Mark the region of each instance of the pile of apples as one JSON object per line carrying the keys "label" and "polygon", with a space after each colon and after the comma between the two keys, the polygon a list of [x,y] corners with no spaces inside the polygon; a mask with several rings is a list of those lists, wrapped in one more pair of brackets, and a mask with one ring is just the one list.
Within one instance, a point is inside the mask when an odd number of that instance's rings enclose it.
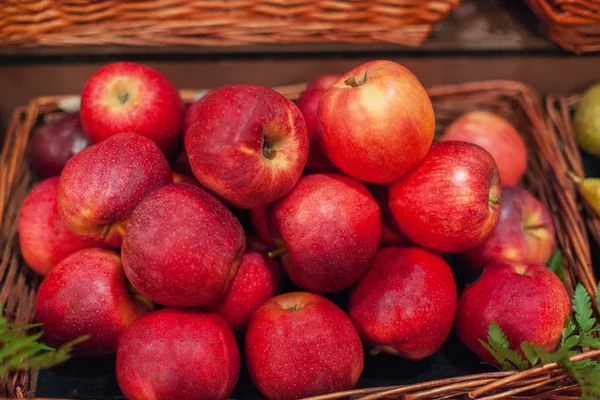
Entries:
{"label": "pile of apples", "polygon": [[[235,388],[243,361],[255,386],[269,399],[293,399],[350,389],[356,385],[363,370],[365,348],[373,356],[381,352],[398,355],[398,361],[428,358],[442,346],[454,326],[464,344],[488,362],[495,362],[481,344],[492,320],[503,329],[515,350],[525,340],[551,350],[557,346],[571,304],[561,281],[544,266],[555,248],[554,229],[548,211],[533,195],[517,185],[527,166],[527,152],[521,136],[506,119],[483,109],[460,116],[434,143],[435,111],[424,87],[408,69],[391,61],[374,60],[340,76],[323,76],[310,85],[295,104],[271,88],[240,83],[211,90],[189,106],[184,106],[175,87],[159,72],[137,63],[109,63],[90,77],[82,93],[80,111],[43,126],[32,134],[29,154],[34,168],[46,179],[32,189],[21,208],[19,224],[20,247],[28,266],[44,276],[36,297],[36,315],[49,345],[57,347],[86,334],[87,340],[75,346],[76,357],[98,357],[116,352],[117,383],[129,399],[226,399]],[[442,254],[458,254],[459,268],[482,275],[458,296],[455,275]],[[348,303],[341,307],[326,297],[343,290]]]}

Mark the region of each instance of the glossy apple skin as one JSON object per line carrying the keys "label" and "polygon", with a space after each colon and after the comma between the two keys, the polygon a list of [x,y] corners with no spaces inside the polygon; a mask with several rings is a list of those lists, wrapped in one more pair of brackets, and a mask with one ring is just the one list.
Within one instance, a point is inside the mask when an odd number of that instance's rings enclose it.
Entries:
{"label": "glossy apple skin", "polygon": [[172,181],[172,173],[166,159],[156,144],[142,135],[123,133],[112,137],[102,142],[85,149],[71,158],[63,170],[59,182],[58,205],[61,214],[70,230],[78,235],[103,247],[120,248],[127,219],[142,199],[154,190]]}
{"label": "glossy apple skin", "polygon": [[380,207],[381,226],[380,245],[384,246],[407,247],[411,245],[410,241],[400,233],[396,224],[389,206],[389,185],[376,185],[372,184],[367,187]]}
{"label": "glossy apple skin", "polygon": [[89,141],[81,126],[78,112],[65,114],[61,119],[44,124],[32,132],[31,137],[28,143],[28,158],[33,169],[43,178],[59,175],[67,162],[72,156],[82,150],[89,145]]}
{"label": "glossy apple skin", "polygon": [[133,212],[123,241],[122,252],[124,270],[134,288],[155,302],[166,306],[181,307],[201,306],[216,301],[225,294],[237,272],[245,246],[245,234],[240,223],[226,207],[206,191],[190,184],[172,183],[157,190],[145,198]]}
{"label": "glossy apple skin", "polygon": [[[324,93],[319,106],[320,141],[324,151],[331,162],[344,173],[363,182],[376,183],[388,183],[397,179],[414,167],[425,157],[434,138],[435,122],[432,104],[424,88],[416,77],[405,66],[386,60],[375,60],[362,65],[343,75]],[[359,84],[356,88],[347,83],[351,77]]]}
{"label": "glossy apple skin", "polygon": [[417,247],[403,248],[387,247],[380,250],[372,267],[351,292],[348,308],[348,313],[362,338],[371,348],[371,354],[386,352],[414,360],[429,357],[441,347],[450,333],[456,312],[457,300],[457,290],[452,271],[443,258],[426,250]]}
{"label": "glossy apple skin", "polygon": [[270,245],[274,245],[273,240],[270,233],[267,218],[267,208],[265,205],[260,207],[256,207],[250,210],[250,218],[254,231],[259,238],[266,243]]}
{"label": "glossy apple skin", "polygon": [[239,269],[226,294],[216,302],[204,307],[221,315],[234,332],[243,331],[252,316],[266,301],[282,292],[283,286],[283,272],[281,266],[265,255],[248,249],[242,257]]}
{"label": "glossy apple skin", "polygon": [[253,316],[248,326],[245,344],[246,363],[253,382],[263,395],[272,400],[295,399],[351,389],[355,386],[363,370],[363,351],[359,336],[347,315],[332,302],[318,295],[306,292],[293,292],[274,297],[262,306]]}
{"label": "glossy apple skin", "polygon": [[95,248],[81,250],[67,257],[53,269],[45,278],[38,289],[35,306],[37,321],[43,324],[44,335],[49,345],[55,348],[84,335],[89,335],[89,339],[75,346],[74,355],[81,357],[96,357],[116,353],[119,339],[125,329],[137,318],[152,308],[152,303],[138,295],[131,294],[118,254],[108,250]]}
{"label": "glossy apple skin", "polygon": [[501,189],[497,168],[491,156],[483,148],[469,143],[456,141],[448,141],[433,144],[423,162],[397,181],[390,185],[389,205],[400,232],[415,244],[437,251],[447,253],[455,253],[467,251],[479,245],[491,234],[499,219],[501,200]]}
{"label": "glossy apple skin", "polygon": [[129,62],[115,62],[106,65],[94,73],[85,84],[81,99],[81,125],[93,143],[97,143],[124,132],[132,132],[147,137],[160,146],[166,154],[170,154],[179,140],[183,114],[183,104],[177,90],[167,78],[156,70],[141,64]]}
{"label": "glossy apple skin", "polygon": [[185,136],[185,147],[193,173],[203,185],[236,208],[247,209],[266,205],[283,196],[294,187],[301,175],[307,160],[309,143],[303,116],[295,104],[270,88],[254,85],[243,84],[228,86],[213,90],[206,95],[194,115],[194,119]]}
{"label": "glossy apple skin", "polygon": [[493,232],[482,244],[462,255],[472,268],[480,269],[491,263],[504,261],[528,264],[537,264],[546,265],[555,249],[555,231],[552,219],[546,207],[528,191],[522,188],[514,186],[503,186],[502,193],[502,202],[499,221]]}
{"label": "glossy apple skin", "polygon": [[118,384],[126,398],[133,399],[226,400],[233,391],[238,380],[240,367],[240,356],[234,336],[223,319],[218,314],[168,308],[147,314],[134,322],[123,334],[117,354],[116,373]]}
{"label": "glossy apple skin", "polygon": [[309,147],[309,154],[306,169],[315,173],[319,173],[338,172],[337,168],[331,163],[325,154],[321,146],[318,130],[318,109],[319,103],[323,94],[335,81],[339,79],[339,75],[323,75],[311,82],[303,92],[297,102],[298,107],[301,111],[305,120],[310,144]]}
{"label": "glossy apple skin", "polygon": [[481,146],[491,154],[498,168],[502,185],[517,185],[527,169],[527,149],[521,135],[511,123],[497,114],[487,111],[472,111],[460,117],[447,127],[442,136],[441,140],[455,140],[469,142]]}
{"label": "glossy apple skin", "polygon": [[369,268],[377,252],[380,237],[381,225],[378,205],[363,184],[353,179],[340,174],[313,174],[302,177],[293,190],[282,199],[272,204],[268,210],[269,227],[276,247],[288,249],[281,257],[283,265],[288,275],[295,284],[307,290],[325,293],[335,292],[346,288],[357,282]]}
{"label": "glossy apple skin", "polygon": [[524,341],[535,343],[548,351],[554,350],[558,344],[565,321],[570,312],[570,304],[569,297],[562,283],[555,274],[543,265],[533,265],[502,263],[494,263],[486,266],[478,280],[464,289],[459,298],[456,322],[457,335],[463,343],[485,361],[494,364],[495,360],[487,350],[479,343],[478,339],[486,341],[489,325],[493,321],[503,330],[509,341],[511,348],[522,353],[519,345]]}
{"label": "glossy apple skin", "polygon": [[45,275],[55,266],[67,256],[79,250],[89,247],[91,245],[70,231],[61,217],[58,210],[57,200],[59,177],[51,177],[35,185],[27,195],[20,210],[18,224],[19,244],[22,255],[28,265],[39,274]]}

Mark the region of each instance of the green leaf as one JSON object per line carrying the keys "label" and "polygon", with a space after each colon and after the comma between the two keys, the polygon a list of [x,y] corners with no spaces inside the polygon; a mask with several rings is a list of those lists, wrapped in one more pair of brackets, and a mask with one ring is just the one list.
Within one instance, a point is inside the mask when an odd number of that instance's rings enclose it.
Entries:
{"label": "green leaf", "polygon": [[43,334],[41,332],[31,336],[25,336],[17,340],[12,341],[9,343],[4,345],[0,351],[0,360],[5,359],[18,351],[23,348],[30,346],[42,337]]}
{"label": "green leaf", "polygon": [[564,277],[564,273],[562,251],[558,248],[553,254],[548,262],[547,266],[551,271],[555,273],[564,284],[565,280]]}
{"label": "green leaf", "polygon": [[34,328],[40,327],[44,324],[40,323],[36,323],[32,324],[19,325],[11,324],[6,324],[5,326],[8,328],[16,330],[28,330]]}
{"label": "green leaf", "polygon": [[488,329],[487,343],[480,339],[479,341],[482,345],[494,358],[500,365],[505,370],[526,369],[529,365],[528,361],[523,359],[518,352],[509,348],[509,342],[506,336],[500,327],[496,323],[492,321]]}
{"label": "green leaf", "polygon": [[579,344],[580,340],[580,338],[578,335],[574,335],[569,337],[565,340],[565,342],[560,346],[566,350],[570,350]]}
{"label": "green leaf", "polygon": [[19,370],[47,368],[62,363],[70,358],[73,348],[76,344],[88,339],[88,336],[84,336],[70,342],[62,346],[56,350],[38,341],[44,333],[27,334],[26,331],[34,328],[38,328],[41,324],[30,324],[24,325],[8,324],[2,313],[2,308],[0,304],[0,378],[6,377],[9,372]]}
{"label": "green leaf", "polygon": [[488,329],[488,343],[494,347],[505,348],[509,348],[509,342],[506,336],[500,327],[492,320]]}
{"label": "green leaf", "polygon": [[596,360],[586,359],[574,363],[572,364],[574,368],[581,369],[592,367],[595,367],[597,364]]}
{"label": "green leaf", "polygon": [[538,345],[534,343],[528,342],[524,342],[520,345],[523,346],[529,347],[528,352],[533,353],[538,357],[542,364],[556,362],[562,359],[569,359],[568,353],[566,349],[560,348],[554,352],[549,352],[544,349]]}
{"label": "green leaf", "polygon": [[595,349],[600,349],[600,338],[596,338],[591,336],[585,336],[581,339],[580,346],[583,347],[589,347]]}
{"label": "green leaf", "polygon": [[600,304],[600,284],[599,282],[596,292],[596,301],[599,306]]}
{"label": "green leaf", "polygon": [[527,342],[522,342],[521,344],[521,348],[526,358],[531,365],[531,366],[535,366],[539,361],[540,359],[538,355],[535,350],[531,348],[529,343]]}
{"label": "green leaf", "polygon": [[501,367],[504,370],[514,370],[517,368],[508,362],[505,357],[497,352],[494,348],[484,341],[480,339],[477,339],[480,343],[492,356]]}
{"label": "green leaf", "polygon": [[584,287],[580,284],[578,284],[575,291],[573,302],[573,309],[575,313],[575,319],[582,333],[588,333],[594,326],[596,319],[592,317],[592,310],[590,298],[587,292]]}
{"label": "green leaf", "polygon": [[560,346],[562,347],[564,344],[567,338],[575,331],[576,327],[571,316],[568,316],[565,320],[565,326],[562,331]]}

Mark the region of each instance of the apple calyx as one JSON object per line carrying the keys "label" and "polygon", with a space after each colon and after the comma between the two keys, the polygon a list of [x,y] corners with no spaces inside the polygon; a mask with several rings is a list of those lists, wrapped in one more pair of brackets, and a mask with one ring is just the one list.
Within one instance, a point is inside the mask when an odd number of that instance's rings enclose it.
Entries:
{"label": "apple calyx", "polygon": [[355,77],[348,77],[344,82],[345,85],[355,88],[359,86],[360,86]]}
{"label": "apple calyx", "polygon": [[282,247],[268,252],[267,254],[269,258],[275,258],[283,255],[287,253],[288,251],[286,247]]}
{"label": "apple calyx", "polygon": [[287,306],[286,309],[292,311],[297,311],[299,308],[298,304],[295,304],[291,306]]}
{"label": "apple calyx", "polygon": [[263,147],[262,151],[265,158],[272,160],[276,157],[277,153],[275,148],[277,143],[279,139],[276,134],[273,135],[271,130],[267,128],[263,133],[264,137],[263,142]]}
{"label": "apple calyx", "polygon": [[277,153],[277,152],[274,148],[268,147],[264,146],[266,147],[263,147],[263,154],[267,159],[272,160],[274,159]]}
{"label": "apple calyx", "polygon": [[117,94],[117,98],[120,103],[124,105],[127,104],[127,103],[129,99],[129,94],[126,92],[122,91]]}

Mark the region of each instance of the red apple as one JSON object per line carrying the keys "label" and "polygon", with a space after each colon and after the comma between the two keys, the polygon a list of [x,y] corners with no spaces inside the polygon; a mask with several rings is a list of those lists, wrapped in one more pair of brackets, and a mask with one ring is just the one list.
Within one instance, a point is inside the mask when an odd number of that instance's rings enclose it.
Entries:
{"label": "red apple", "polygon": [[378,204],[380,209],[381,223],[381,234],[380,243],[385,246],[407,247],[411,244],[409,240],[400,233],[396,224],[389,206],[389,185],[369,185],[369,190]]}
{"label": "red apple", "polygon": [[129,399],[177,399],[222,400],[228,399],[238,381],[240,366],[240,356],[234,336],[223,319],[216,314],[189,310],[164,309],[147,314],[135,321],[123,334],[117,354],[116,373],[118,384],[125,397]]}
{"label": "red apple", "polygon": [[433,108],[427,93],[417,78],[402,65],[387,60],[376,60],[362,65],[343,75],[324,93],[319,106],[319,120],[321,145],[330,161],[344,173],[361,181],[373,183],[388,183],[397,179],[414,167],[424,158],[432,143],[434,137],[435,121]]}
{"label": "red apple", "polygon": [[295,292],[277,296],[268,301],[254,314],[248,326],[245,344],[246,363],[252,380],[261,393],[271,400],[295,399],[348,390],[355,386],[363,370],[363,352],[360,339],[348,316],[332,302],[318,295],[306,292]]}
{"label": "red apple", "polygon": [[455,253],[467,251],[481,244],[491,233],[497,224],[500,212],[501,194],[498,171],[491,155],[481,147],[466,142],[448,141],[433,144],[423,162],[390,186],[389,205],[400,232],[414,243],[440,252]]}
{"label": "red apple", "polygon": [[150,67],[132,62],[115,62],[102,67],[89,78],[83,90],[81,100],[81,121],[83,128],[92,142],[97,143],[123,132],[133,132],[151,139],[168,154],[174,149],[179,139],[183,113],[183,104],[177,90],[165,76]]}
{"label": "red apple", "polygon": [[555,232],[552,219],[547,209],[531,194],[525,189],[514,186],[504,186],[502,190],[502,202],[499,221],[491,235],[480,245],[464,254],[464,257],[473,268],[480,269],[491,263],[505,261],[528,264],[538,264],[545,265],[549,260],[555,248]]}
{"label": "red apple", "polygon": [[239,269],[227,293],[215,303],[209,304],[206,308],[221,315],[233,331],[242,331],[254,313],[268,300],[281,292],[283,285],[283,272],[278,264],[267,256],[254,251],[250,250],[245,252],[242,257]]}
{"label": "red apple", "polygon": [[472,111],[460,117],[446,128],[441,140],[455,140],[469,142],[481,146],[491,154],[495,161],[499,171],[501,183],[505,185],[517,185],[527,168],[527,149],[521,136],[512,124],[497,114],[487,111]]}
{"label": "red apple", "polygon": [[318,130],[318,109],[319,103],[323,94],[339,77],[339,75],[323,75],[314,80],[302,93],[297,102],[297,104],[303,115],[306,122],[308,137],[310,142],[308,159],[306,168],[312,172],[320,173],[327,172],[337,172],[337,170],[329,160],[321,147]]}
{"label": "red apple", "polygon": [[554,273],[544,266],[506,263],[496,263],[486,266],[478,280],[465,288],[459,297],[456,324],[457,335],[465,345],[489,363],[495,363],[494,357],[479,343],[479,339],[486,342],[490,323],[495,322],[505,333],[512,349],[521,352],[520,345],[523,341],[534,343],[549,351],[554,350],[558,344],[565,321],[570,311],[570,303],[568,295],[562,283]]}
{"label": "red apple", "polygon": [[256,234],[261,240],[270,245],[273,245],[273,240],[269,231],[267,219],[267,206],[260,206],[250,210],[250,217],[254,230]]}
{"label": "red apple", "polygon": [[45,275],[55,266],[67,256],[79,250],[90,247],[88,243],[70,231],[59,214],[57,200],[59,177],[53,177],[45,180],[34,186],[26,197],[20,210],[18,225],[19,243],[21,252],[26,263],[34,270],[40,274]]}
{"label": "red apple", "polygon": [[363,184],[341,174],[314,174],[302,177],[291,193],[270,206],[268,218],[273,240],[278,249],[273,254],[281,254],[283,266],[294,284],[311,291],[320,292],[335,292],[346,288],[357,282],[369,268],[378,249],[381,226],[379,207],[369,192]]}
{"label": "red apple", "polygon": [[49,345],[56,348],[70,341],[85,335],[89,336],[88,340],[75,345],[74,354],[83,357],[93,357],[116,353],[119,339],[126,327],[138,317],[154,307],[152,303],[140,296],[132,293],[124,274],[118,254],[104,249],[90,248],[73,253],[51,270],[38,289],[35,306],[36,320],[43,324],[44,335]]}
{"label": "red apple", "polygon": [[125,272],[132,285],[141,293],[157,303],[168,306],[183,307],[206,305],[219,299],[225,294],[237,272],[245,246],[245,234],[240,223],[228,209],[205,190],[188,184],[172,183],[153,192],[140,203],[131,216],[123,242],[122,253]]}
{"label": "red apple", "polygon": [[431,356],[443,345],[451,330],[456,312],[457,292],[453,274],[449,266],[442,257],[417,247],[405,248],[386,247],[379,252],[373,266],[351,292],[348,309],[348,313],[362,338],[371,348],[372,355],[384,352],[415,360]]}
{"label": "red apple", "polygon": [[140,135],[128,133],[123,133],[112,137],[102,142],[87,148],[70,159],[61,174],[59,183],[58,202],[59,210],[70,230],[80,236],[94,241],[103,247],[120,248],[127,220],[135,208],[144,197],[154,190],[172,181],[172,174],[167,161],[157,145],[150,140]]}
{"label": "red apple", "polygon": [[228,86],[213,90],[206,95],[194,114],[194,119],[185,136],[185,146],[191,167],[201,184],[222,198],[231,205],[237,208],[248,209],[266,205],[288,193],[300,178],[308,156],[308,140],[304,118],[295,104],[270,88],[253,85],[242,84]]}
{"label": "red apple", "polygon": [[67,162],[72,156],[88,146],[89,141],[82,129],[80,124],[79,113],[69,113],[60,119],[44,124],[32,132],[31,137],[28,143],[28,155],[32,168],[42,177],[47,177],[59,175]]}

